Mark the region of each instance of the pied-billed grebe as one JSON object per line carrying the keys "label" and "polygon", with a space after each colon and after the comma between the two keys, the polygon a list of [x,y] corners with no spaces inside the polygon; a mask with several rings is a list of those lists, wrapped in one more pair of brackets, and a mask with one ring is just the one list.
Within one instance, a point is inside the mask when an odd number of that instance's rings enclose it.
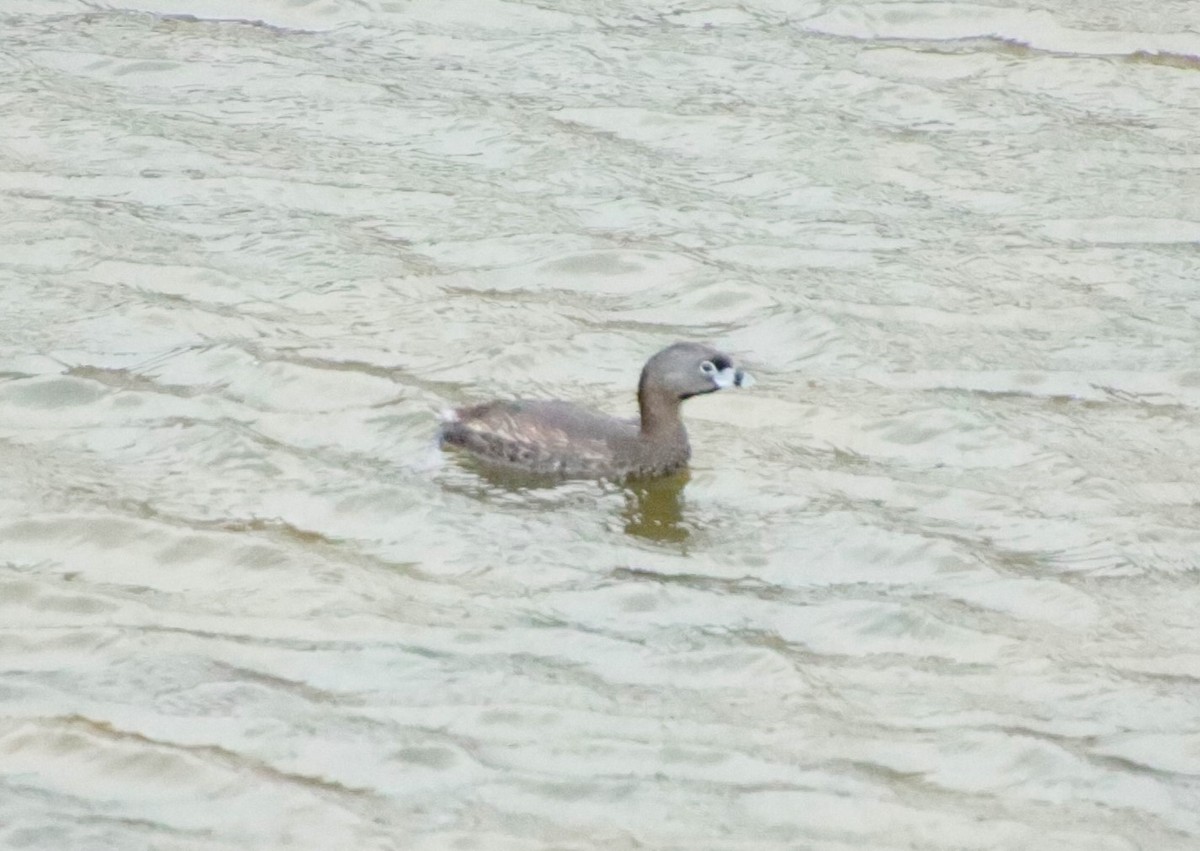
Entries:
{"label": "pied-billed grebe", "polygon": [[657,353],[644,365],[638,387],[639,421],[621,420],[562,401],[494,401],[451,411],[445,414],[439,437],[442,443],[463,448],[482,461],[532,473],[573,477],[610,477],[666,475],[685,466],[690,456],[688,437],[679,413],[682,400],[731,387],[747,387],[754,382],[750,375],[734,367],[730,356],[703,344],[679,342]]}

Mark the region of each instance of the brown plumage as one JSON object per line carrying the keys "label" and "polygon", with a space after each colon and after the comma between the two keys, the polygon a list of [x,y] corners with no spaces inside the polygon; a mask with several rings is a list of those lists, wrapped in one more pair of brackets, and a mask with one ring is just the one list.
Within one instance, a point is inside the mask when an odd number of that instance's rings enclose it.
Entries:
{"label": "brown plumage", "polygon": [[563,401],[493,401],[452,411],[444,420],[440,433],[440,442],[466,450],[481,461],[531,473],[570,477],[614,477],[663,475],[684,467],[690,458],[690,446],[680,414],[680,403],[689,397],[735,386],[749,386],[754,379],[733,365],[729,356],[703,344],[678,342],[652,356],[643,369],[638,388],[639,420],[621,420]]}

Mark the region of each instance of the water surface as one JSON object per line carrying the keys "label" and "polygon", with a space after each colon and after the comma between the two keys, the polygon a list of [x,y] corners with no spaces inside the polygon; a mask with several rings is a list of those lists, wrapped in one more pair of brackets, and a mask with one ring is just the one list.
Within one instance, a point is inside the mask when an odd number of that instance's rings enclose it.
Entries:
{"label": "water surface", "polygon": [[[15,1],[4,6],[0,194],[0,846],[47,849],[443,848],[1186,849],[1200,846],[1200,253],[1200,7],[1186,0],[1139,3],[743,3],[518,2],[264,3],[152,0],[121,8]],[[438,409],[492,396],[559,395],[627,415],[643,359],[674,339],[707,339],[745,358],[760,384],[688,403],[695,460],[689,475],[642,487],[586,482],[532,488],[438,459],[430,438]]]}

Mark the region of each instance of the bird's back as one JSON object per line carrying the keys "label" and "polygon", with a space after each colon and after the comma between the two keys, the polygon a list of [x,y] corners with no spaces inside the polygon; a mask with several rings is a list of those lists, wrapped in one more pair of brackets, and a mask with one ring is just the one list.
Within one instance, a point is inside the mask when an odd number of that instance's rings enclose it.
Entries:
{"label": "bird's back", "polygon": [[652,471],[643,469],[649,464],[659,470],[681,465],[687,461],[687,444],[661,453],[663,458],[650,460],[654,454],[641,436],[637,422],[610,417],[564,401],[515,400],[490,402],[457,410],[444,420],[441,431],[442,441],[465,449],[484,461],[536,473],[576,476],[628,475]]}

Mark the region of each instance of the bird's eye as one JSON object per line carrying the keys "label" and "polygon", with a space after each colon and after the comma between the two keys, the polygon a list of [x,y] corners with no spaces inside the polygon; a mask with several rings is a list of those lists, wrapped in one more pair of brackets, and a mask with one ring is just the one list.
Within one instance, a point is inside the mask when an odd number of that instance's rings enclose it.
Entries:
{"label": "bird's eye", "polygon": [[718,371],[716,365],[711,361],[704,361],[700,366],[700,371],[706,375],[713,375]]}

